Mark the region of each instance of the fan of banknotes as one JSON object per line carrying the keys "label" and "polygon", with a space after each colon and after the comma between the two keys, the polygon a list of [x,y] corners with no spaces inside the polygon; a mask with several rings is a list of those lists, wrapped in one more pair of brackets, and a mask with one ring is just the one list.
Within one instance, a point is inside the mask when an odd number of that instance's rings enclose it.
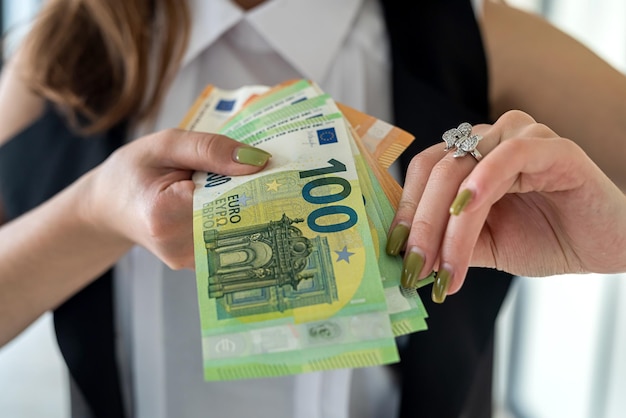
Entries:
{"label": "fan of banknotes", "polygon": [[193,178],[195,184],[193,216],[195,260],[202,333],[204,374],[206,380],[227,380],[287,375],[312,371],[390,364],[399,360],[395,337],[426,329],[426,310],[415,289],[403,289],[400,285],[402,259],[385,254],[386,237],[402,189],[386,170],[414,138],[407,132],[335,101],[309,80],[291,80],[276,86],[247,86],[231,91],[208,86],[191,108],[181,124],[182,129],[222,133],[239,141],[268,151],[273,155],[266,168],[255,175],[233,177],[207,172],[195,172]]}

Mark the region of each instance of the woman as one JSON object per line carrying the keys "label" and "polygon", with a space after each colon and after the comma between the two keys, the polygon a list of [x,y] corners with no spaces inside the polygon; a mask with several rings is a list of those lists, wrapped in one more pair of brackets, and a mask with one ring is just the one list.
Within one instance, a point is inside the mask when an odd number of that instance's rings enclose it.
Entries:
{"label": "woman", "polygon": [[[120,123],[129,122],[138,134],[176,126],[199,91],[209,82],[225,88],[258,83],[269,85],[303,75],[319,82],[334,98],[388,121],[393,113],[398,124],[421,137],[437,139],[443,129],[467,119],[472,122],[489,120],[486,96],[486,74],[479,34],[469,4],[464,1],[432,1],[417,5],[392,2],[371,2],[292,2],[288,5],[274,1],[255,7],[260,2],[190,1],[191,14],[181,1],[56,1],[51,0],[24,46],[27,53],[5,72],[1,97],[3,141],[8,140],[42,112],[51,112],[41,97],[57,104],[85,133],[104,132],[103,142],[114,144]],[[95,306],[91,297],[113,292],[92,274],[82,280],[96,280],[79,294],[89,298],[73,297],[55,311],[59,339],[71,370],[93,413],[99,416],[121,416],[123,408],[142,416],[194,416],[206,409],[217,415],[240,414],[299,416],[315,412],[320,416],[344,416],[358,408],[349,404],[345,388],[351,374],[347,371],[264,381],[232,382],[210,385],[202,382],[201,369],[191,359],[200,358],[194,274],[169,270],[151,254],[135,246],[116,266],[116,325],[92,322],[114,308],[110,302]],[[457,299],[466,298],[471,311],[477,309],[475,293],[481,298],[481,315],[489,307],[491,313],[457,331],[446,326],[445,308],[452,319],[460,313],[452,303],[431,315],[430,330],[422,335],[412,356],[404,356],[403,369],[408,370],[407,361],[423,361],[429,369],[404,382],[407,393],[417,391],[425,396],[414,409],[429,416],[457,416],[470,400],[467,395],[478,371],[477,361],[487,350],[491,328],[510,275],[503,275],[501,290],[491,281],[473,294],[471,280]],[[517,22],[519,17],[506,7],[490,3],[485,4],[484,26],[495,97],[492,113],[497,116],[508,106],[532,109],[531,89],[516,91],[517,79],[505,79],[517,65],[493,38],[504,38],[493,22]],[[581,106],[566,113],[577,123],[588,110],[582,97],[575,97]],[[543,70],[540,59],[527,61],[522,53],[519,70]],[[604,75],[611,70],[584,51],[581,55]],[[612,130],[616,106],[602,98],[612,118],[601,127]],[[91,332],[89,350],[73,342],[84,333]],[[130,237],[152,250],[155,246],[135,235],[135,228],[127,228]],[[410,225],[411,206],[399,215],[398,224]],[[555,83],[549,70],[540,79],[551,85],[567,85],[564,78]],[[376,368],[376,378],[392,387],[391,376]],[[100,270],[121,256],[121,247],[116,247]],[[121,371],[124,396],[115,387],[117,365]],[[489,378],[482,386],[483,402],[489,403]],[[40,148],[44,153],[55,147],[54,135],[48,134],[51,140]],[[63,163],[44,171],[47,177],[66,168]],[[58,300],[70,297],[78,285],[58,293]],[[100,356],[101,334],[112,347]],[[24,144],[28,137],[18,135],[7,144]],[[391,76],[394,80],[395,108],[392,113]],[[549,109],[561,98],[540,101]],[[393,405],[383,398],[387,414],[393,414]],[[118,180],[112,184],[116,189],[132,185]],[[622,79],[613,81],[613,92],[622,88]],[[86,148],[85,141],[76,141],[71,148]],[[12,206],[12,198],[2,196],[4,206]],[[595,131],[582,136],[591,143]],[[587,77],[582,67],[572,74]],[[609,157],[602,168],[614,167]],[[97,188],[104,197],[108,187]],[[113,359],[114,348],[123,354]],[[5,175],[8,184],[17,180]],[[412,397],[405,397],[408,410]],[[368,379],[353,379],[357,385]],[[18,75],[26,74],[26,85]],[[318,31],[323,19],[325,31]],[[122,338],[113,346],[116,334]],[[411,198],[407,187],[405,202]],[[477,315],[461,315],[469,320]],[[113,167],[108,160],[102,167]],[[527,53],[535,50],[516,48]]]}

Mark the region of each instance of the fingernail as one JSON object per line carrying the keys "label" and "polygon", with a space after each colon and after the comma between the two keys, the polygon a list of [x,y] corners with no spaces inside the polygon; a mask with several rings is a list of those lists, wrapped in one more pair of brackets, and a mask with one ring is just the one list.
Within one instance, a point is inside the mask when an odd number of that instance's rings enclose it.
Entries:
{"label": "fingernail", "polygon": [[234,156],[234,160],[242,164],[257,166],[261,166],[265,165],[271,156],[271,154],[261,149],[253,147],[247,146],[242,146],[235,149]]}
{"label": "fingernail", "polygon": [[442,268],[436,273],[434,282],[432,288],[432,292],[431,296],[434,303],[443,303],[447,295],[451,274],[450,269]]}
{"label": "fingernail", "polygon": [[417,287],[418,278],[424,264],[424,259],[423,255],[418,252],[414,247],[405,257],[403,264],[403,268],[401,278],[401,283],[403,287],[408,288],[413,288]]}
{"label": "fingernail", "polygon": [[472,192],[468,189],[465,189],[457,195],[450,208],[450,214],[455,215],[459,215],[471,200],[472,196]]}
{"label": "fingernail", "polygon": [[399,223],[393,229],[387,240],[386,251],[388,255],[398,255],[406,243],[409,233],[409,228],[407,225]]}

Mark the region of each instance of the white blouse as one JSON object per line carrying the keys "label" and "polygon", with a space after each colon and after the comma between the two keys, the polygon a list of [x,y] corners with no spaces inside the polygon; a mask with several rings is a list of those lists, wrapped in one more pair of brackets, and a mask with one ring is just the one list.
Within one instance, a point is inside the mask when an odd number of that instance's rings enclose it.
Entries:
{"label": "white blouse", "polygon": [[[388,417],[396,414],[399,397],[389,370],[383,367],[310,373],[286,377],[226,382],[204,382],[203,377],[200,324],[195,276],[192,271],[173,271],[144,249],[136,246],[116,267],[116,292],[120,361],[128,407],[136,417],[156,418],[213,416],[222,418],[247,416],[281,418],[309,418]],[[335,99],[384,120],[391,121],[390,66],[385,27],[378,0],[270,0],[246,13],[228,0],[189,0],[192,13],[192,29],[190,42],[182,67],[170,89],[155,125],[141,127],[141,132],[176,127],[195,99],[208,83],[230,90],[248,84],[274,85],[287,79],[304,77],[315,81]]]}

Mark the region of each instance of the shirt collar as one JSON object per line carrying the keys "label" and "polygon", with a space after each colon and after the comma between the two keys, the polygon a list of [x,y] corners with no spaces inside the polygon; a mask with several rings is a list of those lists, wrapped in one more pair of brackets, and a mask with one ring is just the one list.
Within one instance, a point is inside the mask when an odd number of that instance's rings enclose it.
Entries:
{"label": "shirt collar", "polygon": [[[223,34],[244,18],[274,50],[304,76],[316,81],[322,79],[338,53],[354,21],[363,0],[270,0],[246,13],[230,0],[191,0],[192,24],[191,39],[183,62],[183,66],[190,62],[205,49],[212,45]],[[298,33],[296,42],[293,33]]]}
{"label": "shirt collar", "polygon": [[229,0],[190,0],[191,25],[190,39],[182,63],[185,66],[195,59],[203,50],[215,42],[222,34],[235,25],[244,17],[244,12],[234,3]]}

